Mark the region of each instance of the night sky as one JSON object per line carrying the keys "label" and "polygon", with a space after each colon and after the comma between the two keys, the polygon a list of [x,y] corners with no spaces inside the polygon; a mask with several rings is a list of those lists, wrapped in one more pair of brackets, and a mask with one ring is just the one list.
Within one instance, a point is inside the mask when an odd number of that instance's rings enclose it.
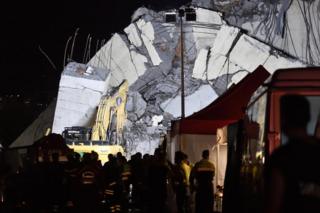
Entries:
{"label": "night sky", "polygon": [[[57,93],[59,80],[63,65],[64,50],[69,36],[73,36],[76,29],[79,28],[78,34],[75,45],[74,60],[80,62],[82,61],[87,36],[91,34],[93,47],[97,40],[109,39],[113,32],[121,32],[126,26],[130,24],[131,15],[138,7],[143,6],[156,10],[161,10],[178,7],[189,2],[190,0],[97,0],[84,1],[68,0],[63,1],[57,0],[47,0],[45,1],[7,1],[2,6],[1,15],[1,58],[0,97],[12,94],[37,100],[37,102],[49,102]],[[33,110],[30,107],[32,113],[25,109],[24,105],[18,106],[14,103],[4,105],[0,106],[0,139],[11,140],[17,136],[39,113],[43,109]],[[50,58],[56,68],[52,66],[40,49]],[[21,113],[25,118],[21,122]],[[12,131],[9,136],[2,134],[7,134]],[[91,52],[93,57],[94,51]],[[8,122],[13,124],[8,125]]]}

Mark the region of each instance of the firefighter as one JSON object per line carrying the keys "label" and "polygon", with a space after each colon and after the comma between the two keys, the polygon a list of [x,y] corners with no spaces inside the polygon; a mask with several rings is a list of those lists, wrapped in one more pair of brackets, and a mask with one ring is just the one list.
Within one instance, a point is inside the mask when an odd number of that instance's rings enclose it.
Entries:
{"label": "firefighter", "polygon": [[196,193],[195,199],[196,203],[195,210],[196,213],[213,213],[214,197],[213,185],[212,183],[215,173],[215,169],[214,164],[209,161],[209,150],[204,150],[202,153],[202,160],[201,160],[195,164],[191,171],[190,178],[190,188],[191,192],[195,191]]}
{"label": "firefighter", "polygon": [[121,192],[122,190],[120,178],[121,174],[121,171],[117,162],[117,160],[112,154],[108,154],[108,162],[105,163],[103,167],[104,177],[104,182],[105,186],[104,195],[105,198],[107,203],[107,207],[110,213],[119,212],[121,211]]}
{"label": "firefighter", "polygon": [[121,209],[119,209],[123,212],[128,212],[129,198],[130,187],[131,181],[131,169],[130,164],[129,164],[124,156],[122,156],[120,160],[121,162],[121,166],[120,170],[121,174],[121,186],[122,190],[121,201]]}
{"label": "firefighter", "polygon": [[93,161],[92,162],[92,157],[90,153],[85,153],[83,157],[82,163],[82,167],[79,170],[80,189],[79,194],[78,206],[82,212],[89,212],[95,210],[99,207],[99,199],[100,201],[99,191],[101,183],[101,168],[99,167],[97,162]]}
{"label": "firefighter", "polygon": [[78,195],[77,190],[79,188],[79,184],[80,180],[79,181],[80,160],[80,156],[79,154],[74,152],[67,155],[67,157],[68,161],[66,163],[64,167],[64,172],[66,176],[66,178],[67,204],[68,208],[72,208],[74,207],[74,203]]}

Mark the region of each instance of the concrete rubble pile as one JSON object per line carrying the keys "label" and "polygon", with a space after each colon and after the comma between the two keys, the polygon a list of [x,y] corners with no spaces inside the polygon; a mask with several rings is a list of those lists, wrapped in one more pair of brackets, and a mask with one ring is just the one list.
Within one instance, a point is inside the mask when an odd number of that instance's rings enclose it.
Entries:
{"label": "concrete rubble pile", "polygon": [[248,32],[248,35],[252,36],[295,57],[308,64],[319,66],[320,62],[320,0],[305,1],[297,0],[278,0],[270,1],[248,0],[217,0],[213,1],[209,0],[193,0],[191,4],[198,6],[221,11],[224,15],[224,20],[230,25],[238,27]]}
{"label": "concrete rubble pile", "polygon": [[[152,154],[154,150],[159,144],[160,135],[165,134],[170,127],[171,120],[179,118],[181,114],[180,102],[181,98],[180,78],[181,74],[181,35],[179,17],[176,10],[156,12],[140,7],[132,16],[132,22],[124,30],[123,34],[117,33],[97,52],[87,65],[75,64],[68,65],[62,74],[53,125],[53,132],[61,133],[62,127],[79,126],[90,126],[94,117],[94,112],[102,96],[125,80],[129,81],[129,89],[127,105],[127,119],[123,133],[126,149],[129,156],[137,152]],[[239,82],[242,78],[261,64],[271,72],[281,68],[306,66],[316,61],[314,52],[306,58],[297,54],[292,54],[293,47],[280,48],[278,39],[269,40],[262,37],[262,32],[248,27],[253,20],[246,19],[236,20],[235,15],[231,15],[236,8],[235,1],[216,1],[215,5],[210,0],[193,1],[195,16],[195,20],[189,20],[183,19],[185,90],[185,97],[186,117],[204,108],[224,92],[233,84]],[[70,66],[76,66],[83,67],[84,73],[80,74],[70,74]],[[169,22],[166,18],[170,14],[175,16],[175,20]],[[280,37],[274,29],[272,38]],[[219,8],[225,15],[213,10]],[[266,7],[271,5],[261,5],[258,7]],[[90,68],[90,73],[84,74]],[[247,34],[242,28],[248,30]],[[227,9],[231,13],[226,13]]]}

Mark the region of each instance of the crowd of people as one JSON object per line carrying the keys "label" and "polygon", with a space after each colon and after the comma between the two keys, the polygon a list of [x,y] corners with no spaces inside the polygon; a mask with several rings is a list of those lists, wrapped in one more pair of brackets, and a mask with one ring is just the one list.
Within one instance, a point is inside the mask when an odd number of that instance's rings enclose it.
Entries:
{"label": "crowd of people", "polygon": [[[202,159],[193,165],[191,165],[186,154],[180,151],[175,152],[175,159],[173,163],[167,160],[165,149],[159,147],[152,155],[137,153],[131,156],[129,161],[120,152],[115,155],[109,154],[107,162],[103,165],[95,152],[80,154],[72,152],[67,155],[67,161],[60,162],[60,153],[54,151],[48,156],[27,161],[22,168],[14,172],[2,164],[4,159],[0,159],[0,212],[30,212],[34,213],[59,212],[95,212],[126,213],[130,212],[153,213],[213,213],[214,199],[214,194],[212,182],[215,174],[215,167],[209,160],[209,150],[203,150]],[[265,205],[263,210],[267,213],[282,212],[320,212],[320,189],[319,184],[320,172],[316,169],[320,160],[320,147],[319,139],[308,134],[307,127],[310,117],[310,108],[308,100],[302,96],[288,95],[281,98],[281,127],[283,132],[288,138],[287,143],[281,146],[272,153],[266,164],[265,173]],[[193,194],[195,194],[194,198],[195,205],[193,206]],[[174,199],[174,203],[167,202]],[[297,172],[298,167],[301,171]]]}
{"label": "crowd of people", "polygon": [[[136,153],[128,160],[120,153],[108,155],[108,160],[103,166],[96,152],[80,154],[73,152],[67,156],[67,161],[60,162],[58,153],[52,153],[50,159],[33,162],[29,161],[22,169],[6,177],[4,182],[3,197],[0,208],[2,212],[114,212],[171,213],[192,213],[195,209],[197,213],[213,212],[213,191],[212,182],[214,174],[214,165],[208,161],[209,151],[205,150],[202,155],[203,159],[193,166],[189,163],[187,155],[181,151],[176,152],[174,164],[167,160],[166,155],[163,149],[157,148],[153,155]],[[194,209],[191,195],[195,191],[196,204]],[[174,200],[173,204],[168,202],[169,199]]]}

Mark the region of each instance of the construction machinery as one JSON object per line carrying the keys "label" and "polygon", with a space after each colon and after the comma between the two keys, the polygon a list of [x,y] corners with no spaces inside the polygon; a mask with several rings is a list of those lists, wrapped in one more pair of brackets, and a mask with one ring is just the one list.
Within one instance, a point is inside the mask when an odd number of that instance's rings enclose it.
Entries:
{"label": "construction machinery", "polygon": [[122,133],[125,122],[127,116],[126,111],[126,107],[128,87],[128,82],[124,81],[122,84],[108,95],[103,97],[100,102],[98,108],[97,115],[93,127],[81,127],[83,126],[66,127],[62,134],[66,141],[69,147],[80,153],[95,151],[99,154],[99,158],[103,163],[107,161],[108,154],[115,154],[120,152],[124,155],[123,142],[123,138]]}

